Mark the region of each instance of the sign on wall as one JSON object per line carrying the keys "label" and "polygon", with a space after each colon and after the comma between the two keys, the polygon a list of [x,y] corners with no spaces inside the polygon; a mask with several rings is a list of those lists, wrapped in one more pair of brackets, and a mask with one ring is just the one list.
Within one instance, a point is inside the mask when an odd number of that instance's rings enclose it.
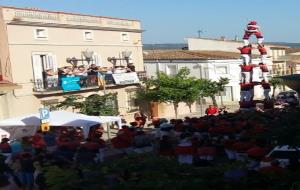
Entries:
{"label": "sign on wall", "polygon": [[131,72],[129,73],[124,73],[114,74],[112,75],[115,82],[115,84],[120,85],[132,84],[139,83],[139,79],[136,72]]}
{"label": "sign on wall", "polygon": [[50,110],[47,108],[40,108],[39,110],[41,123],[45,123],[49,122],[50,116]]}

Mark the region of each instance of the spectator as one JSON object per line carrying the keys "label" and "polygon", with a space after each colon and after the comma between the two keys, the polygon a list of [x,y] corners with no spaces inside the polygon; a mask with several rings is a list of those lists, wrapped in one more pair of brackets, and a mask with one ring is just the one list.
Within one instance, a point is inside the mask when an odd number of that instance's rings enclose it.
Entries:
{"label": "spectator", "polygon": [[9,139],[8,138],[4,138],[1,140],[0,147],[0,152],[3,153],[11,153],[11,147],[9,143]]}
{"label": "spectator", "polygon": [[216,106],[210,105],[209,106],[206,110],[207,111],[205,111],[208,116],[210,116],[218,114],[218,108]]}

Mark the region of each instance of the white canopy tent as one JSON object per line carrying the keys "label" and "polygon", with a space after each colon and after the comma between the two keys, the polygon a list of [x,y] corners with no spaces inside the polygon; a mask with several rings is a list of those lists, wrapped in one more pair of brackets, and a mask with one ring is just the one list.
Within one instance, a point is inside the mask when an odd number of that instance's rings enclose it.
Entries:
{"label": "white canopy tent", "polygon": [[[86,115],[63,111],[54,111],[50,113],[50,120],[49,122],[50,126],[62,126],[83,127],[85,137],[87,137],[89,132],[90,127],[99,124],[116,123],[121,128],[121,118],[114,116],[88,116]],[[10,135],[10,139],[16,139],[24,136],[33,135],[37,130],[41,124],[40,118],[40,114],[31,114],[29,115],[23,116],[4,120],[0,121],[0,129],[7,131]]]}
{"label": "white canopy tent", "polygon": [[0,128],[0,141],[4,138],[9,138],[10,136],[10,135],[7,131],[3,130]]}

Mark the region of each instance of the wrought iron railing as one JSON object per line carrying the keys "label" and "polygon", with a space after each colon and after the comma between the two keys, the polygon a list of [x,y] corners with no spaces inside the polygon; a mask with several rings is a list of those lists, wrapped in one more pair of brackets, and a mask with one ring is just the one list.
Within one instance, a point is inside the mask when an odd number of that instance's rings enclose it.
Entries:
{"label": "wrought iron railing", "polygon": [[[34,86],[33,90],[36,92],[53,92],[63,90],[62,85],[62,80],[57,77],[50,77],[52,78],[42,79],[44,80],[40,79],[34,81]],[[88,76],[79,76],[79,81],[76,83],[80,86],[80,90],[82,90],[90,88],[96,88],[103,84],[96,75],[90,75]],[[106,74],[101,77],[105,79],[105,85],[107,86],[111,86],[115,85],[115,82],[113,78],[112,74]],[[140,72],[136,72],[138,77],[140,81],[144,80],[148,77],[147,76],[145,71],[138,71]]]}

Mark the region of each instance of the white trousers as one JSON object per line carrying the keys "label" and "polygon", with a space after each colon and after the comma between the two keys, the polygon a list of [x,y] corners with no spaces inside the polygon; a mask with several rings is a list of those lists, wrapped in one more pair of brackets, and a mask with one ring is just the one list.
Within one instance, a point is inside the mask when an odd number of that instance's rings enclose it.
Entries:
{"label": "white trousers", "polygon": [[265,79],[265,82],[268,82],[268,74],[270,73],[266,72],[262,72],[262,77],[264,81]]}
{"label": "white trousers", "polygon": [[258,44],[262,44],[264,40],[264,38],[258,38],[257,41]]}
{"label": "white trousers", "polygon": [[253,72],[241,72],[241,80],[242,78],[241,83],[250,83],[251,79],[251,73]]}
{"label": "white trousers", "polygon": [[266,55],[261,55],[261,62],[264,63],[265,63],[266,58],[267,60],[268,55],[264,54]]}
{"label": "white trousers", "polygon": [[249,65],[250,61],[250,55],[248,54],[241,54],[241,58],[243,59],[243,63],[247,65]]}
{"label": "white trousers", "polygon": [[244,39],[243,42],[244,40],[244,45],[247,46],[250,44],[250,43],[248,39]]}

